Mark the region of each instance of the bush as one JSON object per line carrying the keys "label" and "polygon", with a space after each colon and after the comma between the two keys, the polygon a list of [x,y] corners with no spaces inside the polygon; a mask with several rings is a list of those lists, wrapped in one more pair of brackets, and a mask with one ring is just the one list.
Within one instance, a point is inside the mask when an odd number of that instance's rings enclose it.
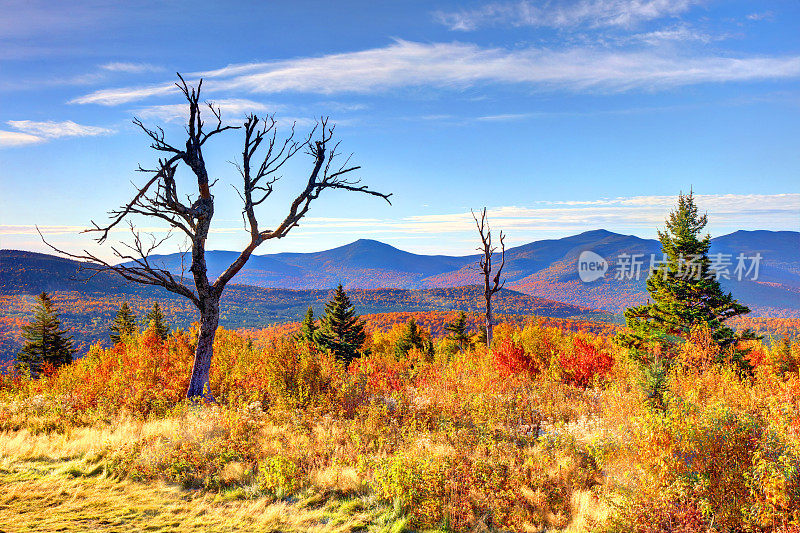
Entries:
{"label": "bush", "polygon": [[585,388],[592,384],[598,379],[605,379],[609,374],[613,366],[614,361],[611,355],[605,350],[595,346],[579,336],[574,336],[571,350],[559,355],[559,364],[562,370],[562,380],[566,383]]}
{"label": "bush", "polygon": [[108,451],[110,469],[118,475],[131,477],[136,480],[152,480],[159,479],[176,483],[187,488],[201,488],[217,490],[239,480],[231,480],[227,473],[229,465],[234,463],[243,465],[244,475],[252,470],[257,460],[257,451],[260,445],[260,429],[263,423],[257,410],[225,411],[219,409],[191,407],[177,419],[177,426],[156,426],[153,431],[143,432],[139,438]]}
{"label": "bush", "polygon": [[301,479],[300,470],[295,462],[288,458],[280,456],[273,456],[265,459],[261,464],[257,481],[261,491],[278,499],[283,499],[296,493],[300,489],[302,480]]}
{"label": "bush", "polygon": [[507,337],[501,339],[492,350],[495,363],[502,375],[506,376],[523,374],[529,377],[533,377],[541,371],[536,360],[525,352],[521,345],[514,342],[511,338]]}

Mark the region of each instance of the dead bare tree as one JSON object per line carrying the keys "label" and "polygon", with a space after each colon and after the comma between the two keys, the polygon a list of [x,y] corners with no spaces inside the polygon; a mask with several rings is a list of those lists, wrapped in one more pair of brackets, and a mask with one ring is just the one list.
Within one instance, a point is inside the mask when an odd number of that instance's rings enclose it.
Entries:
{"label": "dead bare tree", "polygon": [[481,213],[480,222],[474,212],[472,212],[481,240],[481,246],[476,249],[483,254],[479,260],[478,268],[484,278],[485,316],[486,339],[487,347],[491,347],[494,322],[491,303],[492,296],[504,287],[505,279],[501,282],[500,278],[505,262],[505,248],[504,241],[505,235],[500,231],[501,261],[499,268],[493,274],[493,256],[498,247],[492,245],[492,234],[486,216],[486,208],[484,207]]}
{"label": "dead bare tree", "polygon": [[[111,250],[122,263],[112,264],[85,250],[83,254],[60,253],[89,262],[89,270],[115,272],[129,281],[163,287],[192,301],[200,312],[200,328],[187,397],[191,399],[201,397],[213,401],[209,388],[209,373],[213,352],[213,343],[219,322],[220,298],[226,285],[246,263],[255,249],[265,241],[285,237],[307,213],[311,203],[326,189],[336,189],[373,195],[388,201],[391,195],[374,191],[347,176],[361,167],[349,165],[350,156],[339,163],[338,142],[333,143],[334,128],[324,117],[305,138],[295,140],[294,125],[288,138],[278,139],[276,122],[272,116],[262,119],[252,114],[247,116],[242,126],[223,125],[221,110],[210,103],[205,103],[214,119],[214,126],[206,131],[201,115],[200,93],[202,78],[194,89],[178,74],[181,83],[176,83],[187,101],[189,113],[185,147],[168,143],[162,128],[149,129],[138,118],[133,121],[151,140],[151,148],[163,154],[154,169],[138,168],[150,176],[128,203],[110,213],[110,222],[102,226],[92,222],[93,228],[85,231],[98,233],[97,242],[103,245],[112,230],[126,220],[133,235],[133,244],[124,249],[112,246]],[[229,129],[244,129],[244,141],[241,161],[234,163],[243,181],[238,192],[243,202],[242,218],[251,240],[231,264],[212,282],[208,277],[205,255],[206,243],[214,213],[214,196],[210,191],[217,181],[211,182],[203,156],[203,147],[209,139]],[[136,215],[158,218],[188,238],[191,254],[190,271],[194,287],[184,284],[184,277],[159,268],[148,257],[166,238],[145,244],[129,217]],[[313,163],[304,188],[291,203],[282,221],[273,229],[261,229],[255,210],[272,194],[274,185],[281,177],[278,172],[286,162],[303,149]],[[190,169],[197,181],[197,197],[186,196],[186,204],[180,198],[175,176],[181,162]]]}

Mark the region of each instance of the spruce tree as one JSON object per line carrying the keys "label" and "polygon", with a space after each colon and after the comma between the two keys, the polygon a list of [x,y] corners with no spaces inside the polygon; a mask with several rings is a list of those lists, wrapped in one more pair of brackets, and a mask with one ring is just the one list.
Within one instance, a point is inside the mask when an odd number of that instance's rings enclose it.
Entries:
{"label": "spruce tree", "polygon": [[110,337],[113,344],[115,345],[121,342],[123,336],[132,334],[136,329],[136,318],[129,306],[127,302],[123,302],[119,309],[117,314],[110,327]]}
{"label": "spruce tree", "polygon": [[164,324],[164,318],[158,302],[154,302],[154,305],[144,318],[144,330],[151,326],[153,323],[157,333],[162,340],[166,340],[169,333],[169,327]]}
{"label": "spruce tree", "polygon": [[416,348],[420,350],[425,350],[425,338],[422,332],[418,326],[415,319],[413,317],[409,319],[403,332],[396,342],[395,347],[395,355],[399,358],[405,357],[412,348]]}
{"label": "spruce tree", "polygon": [[469,342],[469,337],[466,332],[467,330],[466,315],[465,311],[461,311],[458,317],[453,322],[449,323],[445,326],[445,330],[451,334],[446,338],[457,343],[460,350],[464,350],[464,345]]}
{"label": "spruce tree", "polygon": [[620,334],[617,340],[624,346],[640,350],[659,344],[665,347],[687,338],[694,327],[702,326],[707,328],[715,341],[722,347],[727,347],[744,338],[754,338],[751,332],[739,336],[724,323],[727,319],[750,312],[749,308],[737,302],[730,293],[724,294],[715,274],[710,268],[711,261],[708,256],[710,244],[710,235],[701,236],[701,232],[707,223],[707,215],[700,216],[691,191],[688,195],[679,194],[677,208],[671,212],[666,222],[666,230],[658,232],[665,261],[652,271],[647,281],[647,287],[651,299],[644,305],[627,309],[625,315],[628,331]]}
{"label": "spruce tree", "polygon": [[296,335],[295,338],[300,341],[315,344],[317,341],[317,335],[318,327],[315,322],[313,308],[309,306],[306,315],[301,323],[300,330]]}
{"label": "spruce tree", "polygon": [[359,356],[359,352],[366,339],[364,328],[365,323],[355,314],[355,310],[340,283],[332,300],[325,305],[325,313],[320,322],[320,326],[317,332],[317,342],[324,349],[328,350],[347,366],[351,361]]}
{"label": "spruce tree", "polygon": [[38,301],[33,320],[30,324],[23,326],[23,337],[26,341],[24,346],[17,356],[16,361],[17,368],[28,369],[33,377],[38,377],[46,364],[58,367],[72,362],[74,350],[72,339],[63,328],[49,296],[43,292],[37,297]]}

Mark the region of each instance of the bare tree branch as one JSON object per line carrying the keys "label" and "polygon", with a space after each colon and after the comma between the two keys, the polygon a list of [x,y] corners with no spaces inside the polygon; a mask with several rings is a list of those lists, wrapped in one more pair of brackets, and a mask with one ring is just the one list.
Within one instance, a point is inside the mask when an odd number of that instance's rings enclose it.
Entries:
{"label": "bare tree branch", "polygon": [[[102,272],[112,271],[129,281],[147,285],[160,286],[172,292],[184,296],[200,308],[200,300],[194,292],[182,283],[176,280],[171,272],[161,269],[155,269],[140,257],[120,253],[116,248],[111,247],[115,256],[124,261],[132,261],[136,266],[130,266],[119,264],[112,264],[83,249],[83,254],[75,254],[58,248],[47,241],[37,226],[37,231],[45,244],[53,250],[65,256],[85,262],[81,265],[80,270],[87,270],[93,272],[89,279]],[[134,245],[134,249],[142,249],[140,244]],[[156,246],[150,246],[151,251]]]}
{"label": "bare tree branch", "polygon": [[[85,231],[100,233],[95,240],[102,245],[121,222],[127,221],[132,234],[132,244],[123,244],[124,250],[112,246],[111,250],[121,263],[113,264],[85,250],[80,254],[72,254],[45,243],[60,254],[86,262],[85,268],[96,272],[112,271],[132,282],[163,287],[192,301],[200,309],[201,323],[192,376],[187,396],[208,396],[207,385],[214,338],[219,319],[219,301],[226,284],[240,271],[256,248],[266,240],[284,238],[308,212],[312,202],[328,189],[362,193],[382,198],[388,202],[391,195],[372,190],[358,180],[348,178],[361,167],[350,164],[351,155],[342,160],[338,150],[339,142],[333,142],[334,130],[327,117],[322,117],[307,136],[297,139],[294,124],[288,136],[282,139],[277,135],[277,122],[272,115],[262,119],[253,114],[247,116],[242,126],[224,125],[220,108],[208,101],[205,105],[213,117],[213,127],[207,128],[200,110],[201,79],[194,88],[178,73],[178,87],[189,106],[184,146],[170,143],[161,127],[149,128],[137,117],[132,121],[149,139],[152,150],[165,154],[152,169],[139,166],[138,171],[151,175],[129,202],[109,212],[109,221],[105,226],[92,221],[92,228]],[[215,206],[211,189],[217,181],[210,179],[203,155],[203,146],[212,137],[232,129],[244,129],[244,140],[241,160],[233,163],[242,180],[241,188],[234,187],[243,202],[242,215],[245,228],[250,233],[250,241],[213,284],[209,281],[205,253]],[[261,229],[256,211],[272,194],[285,164],[301,150],[312,158],[312,166],[304,187],[291,203],[279,224],[273,229]],[[188,247],[181,254],[180,278],[176,279],[172,272],[152,263],[150,256],[171,236],[171,232],[161,239],[152,236],[146,243],[130,219],[134,216],[155,218],[182,232],[187,239]],[[193,173],[197,188],[189,194],[179,193],[175,176],[181,162]],[[187,271],[193,276],[194,290],[183,284]]]}
{"label": "bare tree branch", "polygon": [[505,236],[502,231],[500,232],[501,256],[500,267],[493,271],[493,257],[498,248],[492,245],[491,229],[486,218],[486,208],[484,207],[479,221],[474,211],[471,211],[481,240],[481,245],[476,249],[482,254],[479,259],[478,268],[484,279],[484,288],[487,346],[491,346],[492,330],[494,324],[491,303],[492,296],[503,288],[506,280],[500,280],[505,263],[505,246],[504,242]]}

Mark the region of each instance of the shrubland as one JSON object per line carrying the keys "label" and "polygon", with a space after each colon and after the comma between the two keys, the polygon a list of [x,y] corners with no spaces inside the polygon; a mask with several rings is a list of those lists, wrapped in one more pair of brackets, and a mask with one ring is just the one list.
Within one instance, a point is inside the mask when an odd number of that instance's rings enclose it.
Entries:
{"label": "shrubland", "polygon": [[[114,347],[93,346],[84,357],[57,369],[46,368],[38,379],[9,370],[0,376],[0,476],[8,491],[0,499],[0,523],[10,530],[52,524],[52,530],[89,528],[91,521],[74,497],[79,493],[118,524],[141,529],[212,530],[259,529],[288,530],[451,530],[703,532],[708,531],[800,532],[800,343],[788,338],[779,342],[752,341],[722,351],[699,329],[685,342],[650,356],[669,363],[657,377],[606,335],[558,328],[531,320],[497,327],[492,348],[473,344],[463,348],[422,331],[422,346],[397,351],[404,324],[370,331],[362,355],[346,368],[332,356],[280,329],[217,332],[210,384],[215,404],[185,403],[197,330],[175,330],[164,341],[153,328],[128,334]],[[30,508],[42,501],[66,514],[35,523]],[[117,507],[105,500],[114,490],[123,490],[132,500]],[[155,511],[139,497],[145,489],[161,504]],[[747,350],[743,365],[732,350]]]}

